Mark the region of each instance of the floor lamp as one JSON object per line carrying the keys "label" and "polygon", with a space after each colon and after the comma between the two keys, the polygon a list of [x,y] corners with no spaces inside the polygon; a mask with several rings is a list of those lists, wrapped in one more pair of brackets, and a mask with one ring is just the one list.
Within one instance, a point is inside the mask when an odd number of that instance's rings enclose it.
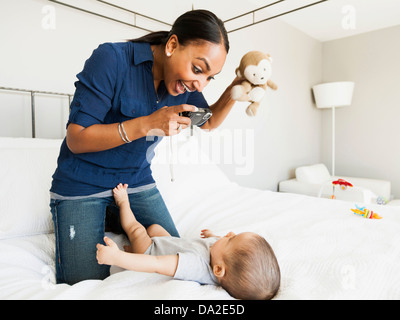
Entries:
{"label": "floor lamp", "polygon": [[354,87],[354,82],[333,82],[331,83],[326,83],[314,86],[313,88],[316,104],[318,108],[332,108],[332,177],[335,176],[335,108],[347,106],[351,105],[353,95]]}

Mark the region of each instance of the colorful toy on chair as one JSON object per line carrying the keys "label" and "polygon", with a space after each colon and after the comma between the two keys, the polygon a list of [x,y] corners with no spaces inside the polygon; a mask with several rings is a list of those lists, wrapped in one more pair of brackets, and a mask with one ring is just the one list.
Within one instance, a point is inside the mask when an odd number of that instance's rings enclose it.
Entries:
{"label": "colorful toy on chair", "polygon": [[388,199],[382,196],[379,196],[376,201],[378,205],[384,205],[388,204],[389,200],[388,202]]}
{"label": "colorful toy on chair", "polygon": [[338,179],[337,181],[333,181],[332,184],[335,186],[339,185],[340,186],[342,190],[346,190],[349,187],[353,187],[353,185],[349,182],[343,179]]}
{"label": "colorful toy on chair", "polygon": [[349,182],[343,179],[339,179],[337,180],[332,182],[333,186],[333,196],[332,194],[331,199],[336,199],[335,192],[335,190],[336,186],[340,186],[342,190],[346,190],[349,187],[353,187],[353,185]]}
{"label": "colorful toy on chair", "polygon": [[351,211],[355,214],[359,216],[361,216],[367,219],[382,219],[382,217],[370,210],[363,207],[361,208],[356,205],[356,209],[351,209]]}

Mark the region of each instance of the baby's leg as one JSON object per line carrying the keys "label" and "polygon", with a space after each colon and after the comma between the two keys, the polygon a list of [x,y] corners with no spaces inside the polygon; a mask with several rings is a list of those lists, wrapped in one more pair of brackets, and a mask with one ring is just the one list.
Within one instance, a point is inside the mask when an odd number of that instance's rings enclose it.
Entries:
{"label": "baby's leg", "polygon": [[132,253],[144,253],[147,249],[152,243],[152,241],[143,225],[138,222],[135,217],[130,207],[129,198],[126,190],[127,190],[128,185],[119,184],[113,191],[115,201],[120,210],[120,216],[121,224],[124,230],[128,236],[130,242]]}
{"label": "baby's leg", "polygon": [[[157,224],[153,224],[147,228],[147,233],[150,238],[155,237],[163,237],[167,236],[170,237],[171,235],[161,226]],[[131,252],[132,254],[132,250],[131,246],[124,246],[124,248],[126,252]]]}
{"label": "baby's leg", "polygon": [[147,228],[147,232],[150,237],[158,237],[171,236],[163,227],[157,224],[153,224]]}

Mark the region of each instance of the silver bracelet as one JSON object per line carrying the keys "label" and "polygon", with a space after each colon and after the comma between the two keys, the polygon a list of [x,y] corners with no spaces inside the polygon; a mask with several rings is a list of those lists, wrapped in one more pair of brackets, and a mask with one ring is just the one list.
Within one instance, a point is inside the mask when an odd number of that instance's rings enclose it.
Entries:
{"label": "silver bracelet", "polygon": [[119,133],[121,138],[125,143],[129,143],[123,135],[121,129],[121,123],[119,123],[118,128]]}
{"label": "silver bracelet", "polygon": [[[119,125],[119,132],[121,137],[125,143],[129,143],[133,142],[128,138],[126,131],[125,131],[123,123],[121,122]],[[121,130],[122,128],[122,132],[121,134]]]}

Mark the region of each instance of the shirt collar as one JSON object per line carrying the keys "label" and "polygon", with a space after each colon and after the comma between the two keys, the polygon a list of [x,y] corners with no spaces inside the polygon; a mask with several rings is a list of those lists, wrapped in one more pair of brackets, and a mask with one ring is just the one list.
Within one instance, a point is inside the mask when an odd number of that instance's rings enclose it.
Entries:
{"label": "shirt collar", "polygon": [[135,42],[134,44],[133,42],[134,50],[134,54],[133,61],[134,65],[138,65],[146,61],[152,61],[153,63],[153,53],[152,53],[150,44],[148,43]]}

